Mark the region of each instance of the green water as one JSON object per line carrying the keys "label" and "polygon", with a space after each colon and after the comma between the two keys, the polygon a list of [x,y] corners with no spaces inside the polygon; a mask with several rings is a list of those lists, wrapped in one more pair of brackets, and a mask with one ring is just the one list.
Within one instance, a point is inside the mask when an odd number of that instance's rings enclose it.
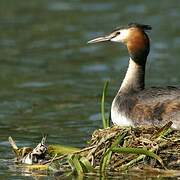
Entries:
{"label": "green water", "polygon": [[179,51],[180,43],[180,7],[179,0],[173,0],[169,1],[129,0],[124,1],[116,0],[112,1],[98,0],[58,0],[36,0],[32,1],[18,0],[0,0],[0,110],[0,179],[22,179],[20,172],[10,168],[11,161],[9,161],[13,156],[8,141],[8,135],[15,138],[19,146],[34,146],[41,138],[43,134],[48,134],[48,143],[51,144],[55,143],[83,147],[93,131],[103,126],[99,117],[100,107],[99,101],[103,85],[105,80],[110,79],[110,84],[109,95],[107,101],[107,108],[109,108],[112,100],[121,82],[127,67],[128,59],[126,49],[121,45],[115,43],[109,44],[87,45],[87,41],[97,36],[109,32],[114,28],[134,21],[152,25],[153,29],[150,33],[151,43],[151,51],[148,62],[146,75],[147,81],[147,86],[162,85],[179,85],[180,71]]}

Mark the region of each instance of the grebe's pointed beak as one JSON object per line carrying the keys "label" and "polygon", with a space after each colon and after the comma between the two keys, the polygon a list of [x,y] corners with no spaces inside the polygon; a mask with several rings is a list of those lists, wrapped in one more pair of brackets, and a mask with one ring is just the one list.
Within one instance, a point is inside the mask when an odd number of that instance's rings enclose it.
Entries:
{"label": "grebe's pointed beak", "polygon": [[110,41],[111,40],[111,36],[110,35],[108,36],[104,36],[93,39],[87,42],[88,44],[93,43],[103,42]]}

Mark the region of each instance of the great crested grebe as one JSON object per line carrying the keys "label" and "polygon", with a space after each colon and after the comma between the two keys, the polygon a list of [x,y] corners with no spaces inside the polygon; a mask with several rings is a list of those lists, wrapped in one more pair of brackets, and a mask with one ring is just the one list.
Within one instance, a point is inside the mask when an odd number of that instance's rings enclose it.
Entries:
{"label": "great crested grebe", "polygon": [[145,31],[151,30],[151,26],[134,23],[130,23],[127,27],[123,28],[118,28],[108,35],[91,40],[87,43],[92,43],[103,42],[107,41],[120,42],[126,45],[129,53],[130,58],[129,62],[129,66],[124,79],[117,94],[114,99],[112,103],[111,110],[111,118],[113,123],[117,125],[124,126],[136,126],[145,124],[150,125],[161,126],[166,124],[167,122],[171,121],[173,122],[172,127],[175,129],[180,129],[180,88],[172,87],[168,86],[163,88],[158,87],[154,87],[146,89],[144,88],[145,84],[144,80],[145,74],[145,68],[147,57],[149,53],[150,48],[150,44],[148,36]]}

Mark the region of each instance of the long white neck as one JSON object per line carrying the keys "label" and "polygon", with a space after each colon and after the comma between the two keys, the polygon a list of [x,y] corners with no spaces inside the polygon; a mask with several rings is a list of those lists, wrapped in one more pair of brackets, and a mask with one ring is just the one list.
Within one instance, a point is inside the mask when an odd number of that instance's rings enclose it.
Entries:
{"label": "long white neck", "polygon": [[143,89],[144,89],[144,85],[145,85],[144,81],[145,73],[145,63],[144,65],[140,65],[135,62],[135,61],[130,58],[129,63],[128,69],[127,71],[124,79],[119,90],[119,93],[127,93],[133,90],[135,91],[139,91]]}

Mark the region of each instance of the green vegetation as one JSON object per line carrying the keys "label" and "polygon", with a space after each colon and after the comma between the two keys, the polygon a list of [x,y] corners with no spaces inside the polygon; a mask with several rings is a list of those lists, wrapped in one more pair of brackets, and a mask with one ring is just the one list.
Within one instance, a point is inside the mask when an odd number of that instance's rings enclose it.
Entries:
{"label": "green vegetation", "polygon": [[107,94],[108,84],[109,86],[109,81],[106,81],[104,85],[102,96],[101,101],[101,112],[102,120],[103,128],[107,128],[110,127],[110,116],[106,117],[105,108],[105,98]]}
{"label": "green vegetation", "polygon": [[48,152],[51,156],[60,155],[67,154],[65,153],[70,154],[78,151],[81,149],[77,148],[68,146],[58,145],[49,145],[48,148]]}

